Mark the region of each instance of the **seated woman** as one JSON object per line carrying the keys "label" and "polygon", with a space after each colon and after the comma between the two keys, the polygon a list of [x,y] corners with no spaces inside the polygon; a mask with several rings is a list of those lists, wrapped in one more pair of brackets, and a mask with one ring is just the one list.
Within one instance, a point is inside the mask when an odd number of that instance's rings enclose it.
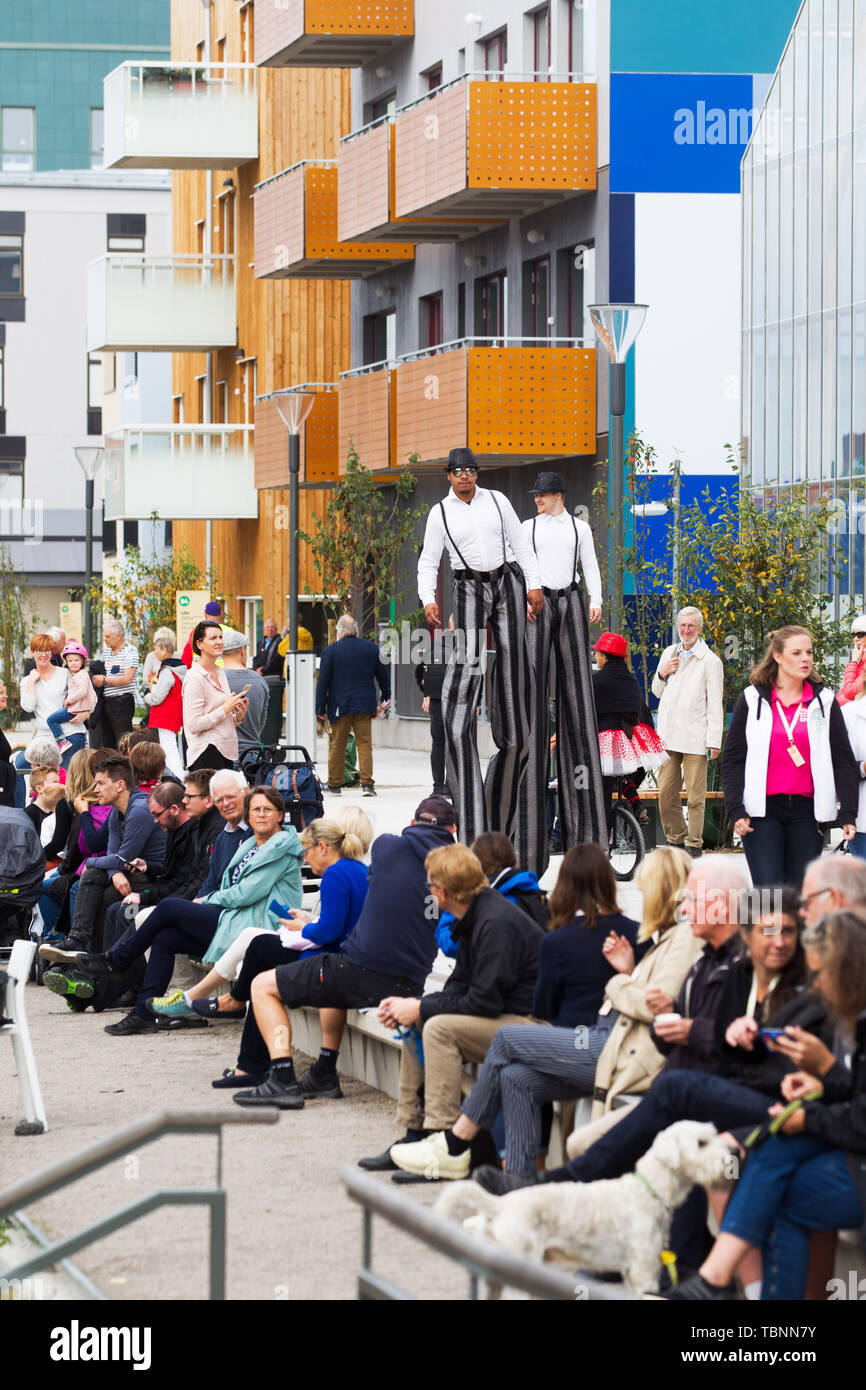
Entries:
{"label": "seated woman", "polygon": [[[291,909],[274,936],[272,929],[245,928],[197,986],[151,1000],[151,1010],[158,1015],[172,1017],[242,1018],[246,1012],[250,974],[245,962],[252,944],[260,938],[256,959],[269,959],[272,964],[294,964],[303,954],[314,955],[324,950],[337,951],[357,919],[366,894],[368,869],[363,860],[373,839],[372,819],[358,807],[345,807],[333,819],[319,818],[306,827],[300,837],[304,861],[321,879],[317,914]],[[213,991],[228,981],[237,981],[228,992],[212,998]]]}
{"label": "seated woman", "polygon": [[[698,1273],[667,1294],[668,1298],[705,1301],[734,1299],[733,1277],[752,1248],[762,1250],[763,1301],[802,1300],[806,1289],[811,1232],[862,1227],[866,1213],[866,919],[856,912],[833,913],[805,932],[803,940],[816,985],[838,1020],[831,1061],[786,1075],[781,1085],[785,1102],[801,1101],[776,1137],[769,1138],[751,1154],[727,1208],[716,1243]],[[772,1106],[772,1114],[782,1113],[783,1103]]]}
{"label": "seated woman", "polygon": [[[278,933],[277,937],[260,935],[250,942],[239,975],[219,1012],[220,1016],[234,1004],[246,1007],[254,978],[279,966],[295,964],[305,953],[337,952],[360,916],[368,886],[368,869],[361,861],[373,839],[373,825],[368,815],[356,807],[346,807],[334,820],[324,819],[312,822],[306,831],[305,859],[314,872],[322,872],[320,916],[308,922],[304,913],[292,913],[293,925],[303,930]],[[306,1097],[340,1098],[342,1094],[335,1069],[345,1014],[343,1010],[321,1010],[322,1046],[318,1058],[300,1083]],[[216,1088],[236,1088],[261,1083],[269,1073],[270,1060],[252,1009],[246,1015],[237,1064],[211,1083]],[[200,1000],[193,1003],[195,1011],[210,1016],[208,1005]]]}
{"label": "seated woman", "polygon": [[[600,946],[605,959],[615,972],[605,985],[605,1000],[592,1027],[569,1028],[525,1025],[502,1027],[494,1038],[478,1079],[447,1139],[451,1154],[465,1153],[468,1174],[470,1142],[482,1128],[490,1128],[501,1106],[505,1115],[507,1171],[528,1176],[534,1174],[541,1136],[541,1108],[546,1101],[566,1100],[603,1091],[606,1110],[616,1094],[646,1091],[663,1060],[651,1040],[650,1025],[655,1014],[668,1010],[699,949],[687,922],[677,922],[677,906],[691,867],[691,857],[674,847],[653,850],[638,869],[637,884],[643,894],[644,919],[638,936],[641,943],[654,939],[636,967],[635,951],[626,936],[610,931]],[[429,1166],[428,1141],[397,1145],[390,1150],[393,1162],[408,1171],[424,1173]]]}
{"label": "seated woman", "polygon": [[[72,813],[71,824],[67,835],[62,861],[58,868],[46,877],[39,905],[45,927],[44,938],[58,938],[68,931],[74,906],[78,883],[89,856],[105,853],[108,845],[108,821],[112,806],[100,805],[92,771],[100,756],[100,750],[82,749],[74,753],[70,761],[64,791]],[[67,981],[62,981],[62,987],[54,991],[68,996]]]}
{"label": "seated woman", "polygon": [[165,898],[137,931],[133,929],[106,953],[77,955],[76,967],[89,976],[125,975],[150,948],[150,955],[132,1012],[105,1031],[115,1036],[153,1032],[158,1025],[146,1001],[164,992],[174,970],[175,955],[181,952],[206,961],[217,961],[245,927],[276,931],[281,921],[268,906],[274,898],[289,907],[301,905],[302,893],[300,865],[302,850],[294,827],[282,828],[286,803],[272,787],[256,787],[246,795],[244,818],[253,830],[253,838],[242,843],[224,872],[220,889],[192,902],[181,898]]}

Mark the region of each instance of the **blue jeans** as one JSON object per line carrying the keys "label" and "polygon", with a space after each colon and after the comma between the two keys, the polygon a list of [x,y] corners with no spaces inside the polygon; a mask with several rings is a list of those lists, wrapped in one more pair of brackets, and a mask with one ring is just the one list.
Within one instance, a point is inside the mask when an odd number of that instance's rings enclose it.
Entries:
{"label": "blue jeans", "polygon": [[854,855],[862,859],[866,859],[866,832],[856,832],[849,842],[849,852]]}
{"label": "blue jeans", "polygon": [[843,1150],[832,1147],[819,1138],[806,1135],[789,1138],[782,1136],[770,1139],[751,1156],[728,1206],[720,1229],[762,1249],[763,1276],[762,1299],[768,1301],[803,1300],[808,1277],[810,1236],[813,1230],[835,1230],[859,1227],[864,1219],[862,1206]]}
{"label": "blue jeans", "polygon": [[807,864],[822,853],[823,839],[814,817],[814,804],[812,798],[794,795],[774,795],[766,798],[766,816],[751,819],[751,831],[744,837],[743,847],[754,887],[789,884],[799,889]]}
{"label": "blue jeans", "polygon": [[[54,929],[60,913],[60,905],[57,900],[44,890],[39,902],[40,911],[43,919],[45,936],[49,935]],[[59,871],[55,870],[46,876],[44,882],[46,890],[49,884],[54,883],[59,875]]]}
{"label": "blue jeans", "polygon": [[[15,793],[15,808],[24,809],[26,805],[26,789],[24,775],[19,775],[16,780]],[[31,765],[27,762],[23,750],[19,750],[14,757],[13,764],[20,774],[31,770]]]}

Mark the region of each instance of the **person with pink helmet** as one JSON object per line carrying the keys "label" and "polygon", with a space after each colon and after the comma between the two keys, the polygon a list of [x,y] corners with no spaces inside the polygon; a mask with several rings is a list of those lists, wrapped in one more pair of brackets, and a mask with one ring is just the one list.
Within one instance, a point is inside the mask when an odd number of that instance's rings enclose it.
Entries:
{"label": "person with pink helmet", "polygon": [[84,729],[64,735],[62,726],[71,722],[83,726],[96,705],[97,697],[87,669],[88,652],[82,644],[74,640],[68,640],[63,648],[62,655],[63,662],[69,673],[64,706],[47,717],[47,723],[61,750],[63,766],[66,767],[73,754],[85,746],[86,736]]}

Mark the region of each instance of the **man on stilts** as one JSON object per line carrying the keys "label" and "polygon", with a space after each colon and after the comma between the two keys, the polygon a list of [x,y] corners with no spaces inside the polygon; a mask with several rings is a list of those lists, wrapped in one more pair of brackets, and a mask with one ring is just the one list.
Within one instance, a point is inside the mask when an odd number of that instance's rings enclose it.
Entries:
{"label": "man on stilts", "polygon": [[[447,496],[430,510],[418,567],[418,589],[427,620],[433,627],[442,625],[435,594],[442,551],[447,546],[453,574],[452,597],[455,634],[442,691],[448,781],[455,798],[460,839],[467,844],[485,830],[496,830],[514,838],[519,788],[526,766],[534,681],[525,640],[527,612],[539,612],[543,606],[537,559],[510,503],[501,493],[477,487],[478,466],[470,449],[461,448],[450,451],[446,472],[450,486]],[[488,688],[489,718],[497,751],[482,779],[476,739],[476,724],[485,667],[487,623],[495,633],[496,655]]]}
{"label": "man on stilts", "polygon": [[[544,603],[541,613],[527,628],[527,643],[535,686],[527,772],[520,789],[516,847],[520,866],[542,876],[549,862],[549,847],[546,806],[549,765],[549,698],[555,693],[550,654],[555,654],[556,754],[563,849],[592,840],[605,846],[608,842],[589,650],[588,622],[601,620],[601,580],[590,525],[575,518],[564,506],[564,481],[558,473],[540,472],[530,493],[535,497],[537,515],[521,524],[539,563]],[[578,577],[579,564],[589,591],[589,616],[585,592]]]}

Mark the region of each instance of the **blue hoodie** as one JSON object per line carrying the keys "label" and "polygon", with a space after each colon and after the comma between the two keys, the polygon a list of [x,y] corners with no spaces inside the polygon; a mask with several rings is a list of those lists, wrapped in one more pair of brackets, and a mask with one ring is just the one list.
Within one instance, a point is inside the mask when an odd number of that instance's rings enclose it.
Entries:
{"label": "blue hoodie", "polygon": [[351,963],[374,972],[403,978],[422,988],[436,955],[435,909],[431,909],[424,861],[429,851],[455,843],[448,829],[424,824],[412,824],[399,835],[380,835],[373,841],[367,896],[358,921],[345,942],[341,954]]}
{"label": "blue hoodie", "polygon": [[[539,892],[538,876],[533,872],[513,869],[505,871],[491,886],[514,904],[519,906],[516,894],[520,892]],[[454,940],[451,929],[455,919],[451,913],[441,912],[435,934],[438,947],[446,956],[457,957],[459,942]]]}
{"label": "blue hoodie", "polygon": [[148,807],[149,793],[140,790],[136,787],[131,792],[124,815],[114,806],[108,820],[108,845],[106,855],[89,859],[88,866],[103,869],[111,875],[123,869],[122,860],[131,861],[139,857],[146,862],[149,871],[163,867],[166,854],[166,841],[164,832],[155,822]]}

